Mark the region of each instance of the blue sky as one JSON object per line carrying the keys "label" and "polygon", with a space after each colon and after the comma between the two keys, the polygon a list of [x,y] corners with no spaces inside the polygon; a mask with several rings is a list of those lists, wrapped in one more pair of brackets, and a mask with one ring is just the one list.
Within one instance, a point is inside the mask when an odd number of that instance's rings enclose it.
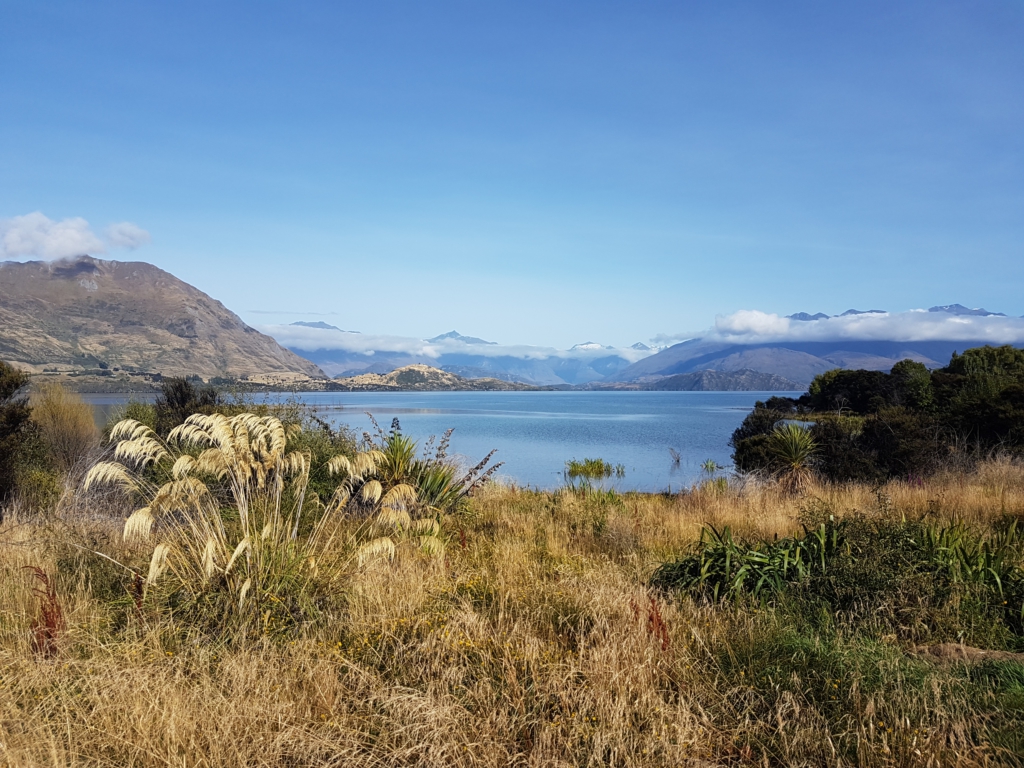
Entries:
{"label": "blue sky", "polygon": [[1022,315],[1024,306],[1024,4],[1019,2],[903,3],[515,3],[0,2],[0,220],[40,212],[53,221],[81,217],[100,239],[108,225],[130,222],[151,234],[151,242],[133,251],[108,244],[106,258],[149,260],[208,292],[255,325],[321,319],[345,329],[429,337],[451,329],[501,342],[565,346],[588,340],[617,345],[710,327],[716,315],[744,309],[838,313],[851,307],[898,310],[956,302]]}

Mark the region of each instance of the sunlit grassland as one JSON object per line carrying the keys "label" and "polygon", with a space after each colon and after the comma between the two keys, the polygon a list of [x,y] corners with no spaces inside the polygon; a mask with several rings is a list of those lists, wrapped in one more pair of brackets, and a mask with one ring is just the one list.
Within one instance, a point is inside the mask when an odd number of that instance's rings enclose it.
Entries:
{"label": "sunlit grassland", "polygon": [[[770,484],[713,483],[676,496],[573,492],[545,493],[489,485],[475,494],[465,512],[443,518],[444,556],[399,547],[394,558],[348,568],[317,596],[315,615],[273,617],[245,634],[201,631],[166,606],[136,594],[132,576],[112,561],[145,571],[152,548],[122,541],[123,513],[68,496],[52,515],[8,515],[0,528],[0,753],[9,765],[219,766],[224,765],[464,766],[891,765],[1017,765],[1024,719],[1024,666],[1011,659],[972,665],[940,665],[914,654],[916,645],[956,641],[1001,650],[1022,650],[1014,636],[948,608],[948,619],[908,626],[883,620],[855,623],[788,601],[730,600],[714,603],[648,586],[657,566],[690,549],[708,524],[752,540],[799,532],[802,512],[812,503],[837,515],[958,520],[982,530],[1024,513],[1024,467],[1004,460],[910,484],[808,487],[798,496]],[[54,579],[63,618],[50,646],[41,643],[39,579],[24,566],[35,566]]]}

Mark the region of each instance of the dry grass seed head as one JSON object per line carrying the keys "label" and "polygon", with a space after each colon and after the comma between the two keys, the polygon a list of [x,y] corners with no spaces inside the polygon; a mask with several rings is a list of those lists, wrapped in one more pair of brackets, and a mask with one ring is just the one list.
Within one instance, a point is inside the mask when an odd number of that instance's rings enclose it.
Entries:
{"label": "dry grass seed head", "polygon": [[155,548],[151,558],[148,574],[146,581],[148,585],[153,585],[165,571],[170,551],[170,547],[164,543],[160,543]]}
{"label": "dry grass seed head", "polygon": [[97,462],[86,475],[83,487],[83,491],[88,491],[98,485],[114,484],[130,492],[137,492],[139,488],[137,481],[122,464],[115,462]]}
{"label": "dry grass seed head", "polygon": [[368,480],[362,487],[360,494],[362,501],[369,504],[375,504],[380,500],[383,490],[381,483],[376,480]]}

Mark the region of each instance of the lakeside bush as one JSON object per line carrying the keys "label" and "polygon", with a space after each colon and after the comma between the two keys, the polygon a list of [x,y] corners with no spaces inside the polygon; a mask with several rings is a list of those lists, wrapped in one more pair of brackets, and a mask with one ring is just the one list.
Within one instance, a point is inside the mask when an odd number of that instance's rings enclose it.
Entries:
{"label": "lakeside bush", "polygon": [[890,372],[837,369],[818,375],[801,398],[773,397],[758,403],[731,438],[736,468],[743,472],[773,473],[778,453],[769,446],[779,426],[795,419],[806,423],[817,451],[809,466],[827,480],[877,482],[896,477],[922,477],[952,462],[979,459],[997,450],[1016,455],[1024,454],[1024,349],[985,346],[954,354],[948,366],[930,372],[923,364],[906,359],[896,364]]}
{"label": "lakeside bush", "polygon": [[[316,453],[324,439],[303,437],[302,423],[284,424],[278,417],[245,412],[229,417],[219,413],[190,415],[164,438],[144,423],[129,418],[118,422],[109,430],[113,459],[97,462],[84,478],[83,493],[101,485],[115,485],[141,505],[124,521],[123,540],[151,549],[147,568],[135,570],[136,607],[173,611],[199,633],[240,638],[310,621],[322,611],[322,603],[355,566],[377,558],[393,559],[401,545],[410,542],[431,556],[442,553],[441,516],[461,511],[467,497],[489,478],[498,465],[482,472],[494,452],[460,478],[446,456],[449,431],[431,457],[416,457],[416,444],[401,433],[397,420],[387,436],[378,428],[380,444],[366,440],[367,451],[328,456],[319,469],[334,481],[325,501],[310,487]],[[317,426],[334,438],[332,428],[321,422]],[[354,527],[346,525],[346,517],[361,521]]]}

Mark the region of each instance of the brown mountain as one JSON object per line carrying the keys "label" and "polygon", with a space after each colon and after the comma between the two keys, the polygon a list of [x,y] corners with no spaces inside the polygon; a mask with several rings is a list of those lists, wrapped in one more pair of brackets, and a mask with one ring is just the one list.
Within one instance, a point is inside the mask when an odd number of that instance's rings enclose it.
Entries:
{"label": "brown mountain", "polygon": [[57,262],[0,262],[0,358],[37,372],[46,370],[66,372],[97,371],[148,372],[166,375],[198,375],[202,377],[291,377],[299,379],[325,376],[316,365],[281,347],[275,340],[255,330],[210,296],[153,265],[142,262],[104,261],[85,256]]}

